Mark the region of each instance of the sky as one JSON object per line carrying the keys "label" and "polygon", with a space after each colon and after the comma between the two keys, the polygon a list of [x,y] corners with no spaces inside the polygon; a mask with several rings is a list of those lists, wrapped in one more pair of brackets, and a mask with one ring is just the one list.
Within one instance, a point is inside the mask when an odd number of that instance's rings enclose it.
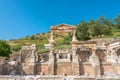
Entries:
{"label": "sky", "polygon": [[113,19],[119,15],[120,13],[120,0],[0,0],[0,39],[4,40],[17,39],[21,38],[35,34],[42,33],[50,31],[50,26],[53,26],[64,23],[67,24],[73,25],[80,24],[80,23],[82,20],[89,21],[93,19],[95,20],[102,16],[104,16],[107,18]]}

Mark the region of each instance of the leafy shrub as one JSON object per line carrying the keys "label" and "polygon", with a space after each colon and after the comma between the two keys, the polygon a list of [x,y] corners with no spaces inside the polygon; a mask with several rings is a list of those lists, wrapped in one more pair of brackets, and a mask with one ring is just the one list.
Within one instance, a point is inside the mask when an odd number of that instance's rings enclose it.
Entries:
{"label": "leafy shrub", "polygon": [[7,57],[9,57],[9,54],[11,54],[11,50],[10,45],[5,42],[7,41],[0,40],[0,56]]}

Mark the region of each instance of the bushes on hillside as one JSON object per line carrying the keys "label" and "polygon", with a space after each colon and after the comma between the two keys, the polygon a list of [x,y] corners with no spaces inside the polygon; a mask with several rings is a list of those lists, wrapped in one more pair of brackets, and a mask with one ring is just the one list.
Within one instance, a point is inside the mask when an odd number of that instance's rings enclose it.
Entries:
{"label": "bushes on hillside", "polygon": [[7,41],[0,40],[0,56],[7,57],[9,57],[9,54],[11,54],[11,50],[10,45],[5,42]]}

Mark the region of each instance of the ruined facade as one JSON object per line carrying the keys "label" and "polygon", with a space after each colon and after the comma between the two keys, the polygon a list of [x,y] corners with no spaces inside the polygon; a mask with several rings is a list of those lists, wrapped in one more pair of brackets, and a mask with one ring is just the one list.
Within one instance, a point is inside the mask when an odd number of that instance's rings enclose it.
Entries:
{"label": "ruined facade", "polygon": [[[104,43],[100,45],[97,45],[98,43],[94,41],[87,41],[83,42],[81,41],[77,41],[75,34],[76,30],[76,27],[74,26],[63,24],[52,27],[51,28],[51,35],[50,39],[49,44],[45,44],[46,48],[48,48],[50,51],[49,56],[48,67],[47,67],[43,69],[47,69],[47,71],[43,71],[45,70],[41,71],[46,73],[44,74],[57,75],[64,75],[62,74],[69,75],[92,75],[96,76],[105,75],[120,75],[120,57],[119,59],[120,51],[120,40],[109,42],[111,43]],[[72,34],[72,39],[71,44],[72,48],[68,50],[61,50],[55,51],[54,46],[55,42],[53,38],[55,32],[56,33],[58,32],[71,32]],[[44,65],[43,66],[44,68]]]}
{"label": "ruined facade", "polygon": [[[27,46],[23,46],[19,53],[18,57],[17,58],[17,62],[18,62],[22,65],[22,69],[20,68],[18,69],[22,70],[20,74],[24,74],[43,75],[63,75],[76,76],[74,75],[83,76],[119,76],[120,74],[120,40],[117,40],[106,43],[104,43],[100,45],[98,45],[98,43],[94,41],[79,41],[77,40],[75,35],[76,31],[76,27],[71,25],[62,24],[52,27],[51,28],[51,34],[49,42],[49,44],[45,44],[45,47],[50,50],[50,52],[43,55],[38,55],[37,53],[37,49],[36,45]],[[64,32],[68,32],[72,33],[71,49],[55,50],[55,46],[54,33],[59,33],[59,32],[63,33]]]}

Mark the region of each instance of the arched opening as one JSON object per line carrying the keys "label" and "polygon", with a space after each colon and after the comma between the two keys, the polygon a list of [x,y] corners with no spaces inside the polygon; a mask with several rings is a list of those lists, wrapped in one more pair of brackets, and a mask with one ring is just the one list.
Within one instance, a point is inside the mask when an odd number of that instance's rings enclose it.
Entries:
{"label": "arched opening", "polygon": [[97,49],[96,52],[96,54],[98,57],[100,65],[100,75],[104,75],[104,71],[103,62],[106,62],[106,53],[105,55],[106,50],[102,49]]}
{"label": "arched opening", "polygon": [[77,52],[79,64],[79,75],[85,75],[86,73],[85,72],[84,63],[88,63],[89,62],[90,52],[90,51],[86,49],[88,48],[81,49],[83,48],[78,48]]}

